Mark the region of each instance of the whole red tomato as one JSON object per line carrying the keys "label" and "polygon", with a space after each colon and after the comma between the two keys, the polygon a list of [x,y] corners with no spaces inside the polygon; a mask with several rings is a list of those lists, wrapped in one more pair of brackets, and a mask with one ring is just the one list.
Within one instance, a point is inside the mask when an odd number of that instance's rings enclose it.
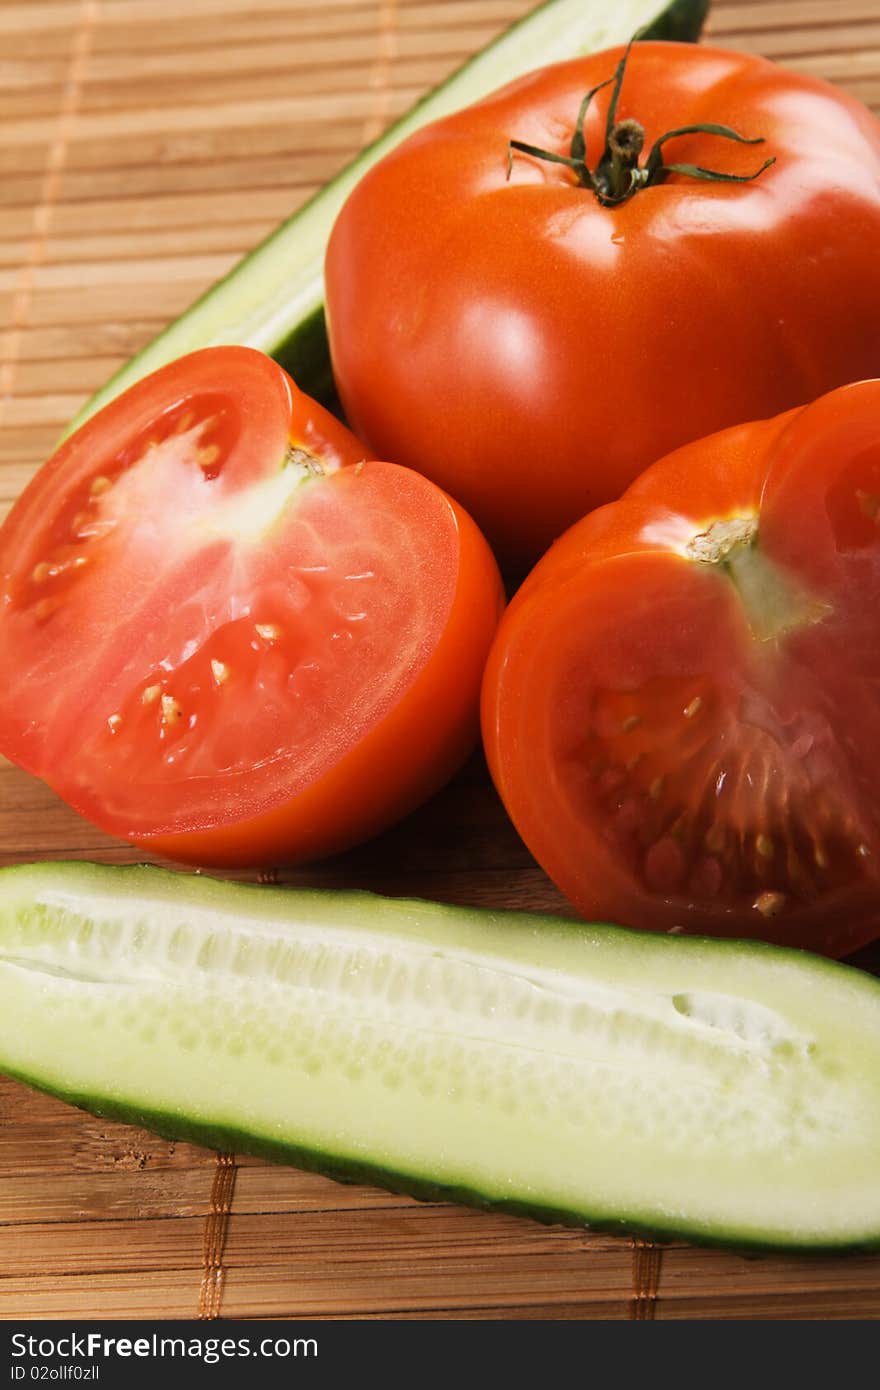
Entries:
{"label": "whole red tomato", "polygon": [[[585,151],[577,145],[582,98],[615,72],[621,49],[549,67],[414,135],[368,173],[343,207],[330,242],[325,269],[330,339],[337,384],[352,426],[378,454],[422,470],[463,502],[508,559],[533,558],[586,511],[617,496],[651,462],[675,447],[733,423],[773,415],[843,383],[880,373],[880,128],[864,107],[827,84],[786,71],[758,57],[691,45],[645,42],[634,45],[616,99],[610,153],[606,126],[616,87],[599,90],[585,114]],[[743,144],[710,129],[679,134],[650,154],[663,133],[710,122],[761,144]],[[568,161],[561,163],[509,146],[512,139]],[[600,194],[584,184],[581,152]],[[733,181],[700,177],[699,167],[732,176]]]}
{"label": "whole red tomato", "polygon": [[880,380],[839,388],[806,408],[691,443],[648,469],[621,499],[587,516],[550,549],[528,578],[505,615],[490,657],[483,689],[483,730],[490,768],[510,815],[536,858],[585,916],[639,927],[763,938],[843,956],[880,932]]}
{"label": "whole red tomato", "polygon": [[0,530],[0,749],[107,831],[179,860],[230,865],[297,861],[333,852],[384,827],[416,806],[448,778],[477,741],[481,673],[502,603],[500,580],[490,549],[466,512],[424,477],[392,464],[365,459],[363,445],[322,408],[301,394],[277,363],[249,348],[221,347],[193,353],[142,380],[86,423],[33,479]]}

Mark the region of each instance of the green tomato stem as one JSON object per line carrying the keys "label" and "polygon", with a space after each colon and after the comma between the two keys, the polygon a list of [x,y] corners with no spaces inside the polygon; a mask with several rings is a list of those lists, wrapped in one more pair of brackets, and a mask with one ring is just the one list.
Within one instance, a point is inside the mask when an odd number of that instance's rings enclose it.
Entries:
{"label": "green tomato stem", "polygon": [[[729,127],[715,123],[702,123],[673,128],[655,140],[644,163],[638,163],[646,139],[644,127],[634,117],[617,121],[617,106],[634,38],[629,43],[613,75],[586,93],[580,106],[567,156],[514,139],[508,141],[508,180],[512,170],[513,151],[568,166],[581,186],[592,191],[602,206],[615,207],[627,201],[641,189],[662,183],[671,172],[699,180],[742,183],[753,181],[775,162],[775,156],[768,157],[756,171],[746,175],[732,174],[688,163],[664,164],[663,147],[667,141],[689,134],[703,133],[745,144],[764,143],[763,137],[746,137]],[[604,151],[593,172],[587,161],[585,120],[592,98],[605,87],[614,84],[606,118]]]}

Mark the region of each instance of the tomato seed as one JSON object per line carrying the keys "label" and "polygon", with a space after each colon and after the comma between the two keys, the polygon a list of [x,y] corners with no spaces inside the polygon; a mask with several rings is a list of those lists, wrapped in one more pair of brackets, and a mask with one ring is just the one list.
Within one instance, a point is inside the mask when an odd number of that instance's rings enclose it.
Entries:
{"label": "tomato seed", "polygon": [[96,497],[101,495],[107,491],[112,487],[112,483],[110,479],[103,475],[99,475],[92,480],[89,491],[92,497]]}
{"label": "tomato seed", "polygon": [[46,581],[52,573],[52,567],[46,562],[40,562],[34,568],[32,572],[32,581],[39,584]]}
{"label": "tomato seed", "polygon": [[155,702],[158,698],[161,692],[161,686],[157,683],[144,689],[141,698],[142,704],[149,705]]}
{"label": "tomato seed", "polygon": [[773,917],[778,915],[782,910],[785,904],[785,895],[780,892],[767,891],[761,893],[753,903],[753,907],[764,917]]}
{"label": "tomato seed", "polygon": [[122,719],[118,712],[108,717],[107,722],[112,734],[115,734],[122,723]]}
{"label": "tomato seed", "polygon": [[683,712],[685,718],[691,719],[697,715],[702,708],[703,702],[701,696],[696,696],[688,705]]}
{"label": "tomato seed", "polygon": [[36,621],[40,623],[44,622],[60,607],[63,600],[58,597],[40,600],[35,606],[33,611]]}
{"label": "tomato seed", "polygon": [[214,659],[210,662],[213,677],[218,686],[225,684],[228,681],[230,673],[229,668],[224,662]]}
{"label": "tomato seed", "polygon": [[655,778],[650,785],[649,790],[650,797],[654,800],[658,800],[662,793],[665,781],[665,777],[661,775]]}
{"label": "tomato seed", "polygon": [[218,445],[208,445],[198,450],[197,455],[197,461],[199,466],[204,470],[210,468],[216,463],[220,456],[220,449]]}
{"label": "tomato seed", "polygon": [[167,725],[171,725],[175,724],[180,720],[182,712],[180,706],[174,697],[170,695],[162,695],[161,699],[162,715],[162,722]]}
{"label": "tomato seed", "polygon": [[685,866],[681,849],[677,842],[669,836],[664,836],[648,849],[643,862],[644,877],[649,888],[655,892],[673,892],[680,886]]}
{"label": "tomato seed", "polygon": [[255,624],[255,630],[262,639],[269,642],[273,642],[279,639],[282,634],[282,630],[278,625],[272,624]]}
{"label": "tomato seed", "polygon": [[719,853],[723,850],[725,842],[725,831],[719,826],[713,826],[707,833],[704,840],[705,847],[711,852],[715,854]]}
{"label": "tomato seed", "polygon": [[641,722],[641,717],[637,714],[632,714],[625,719],[621,727],[624,733],[634,730]]}
{"label": "tomato seed", "polygon": [[771,859],[774,855],[774,847],[772,839],[765,834],[759,834],[756,839],[756,849],[758,854],[765,859]]}
{"label": "tomato seed", "polygon": [[690,817],[683,811],[668,831],[669,836],[681,845],[684,845],[689,827]]}

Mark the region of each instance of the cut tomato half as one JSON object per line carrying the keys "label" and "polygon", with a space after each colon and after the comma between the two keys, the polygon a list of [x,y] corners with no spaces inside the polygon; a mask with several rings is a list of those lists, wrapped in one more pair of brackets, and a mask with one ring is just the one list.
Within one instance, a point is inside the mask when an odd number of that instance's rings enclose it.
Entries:
{"label": "cut tomato half", "polygon": [[31,483],[0,531],[0,662],[6,676],[0,696],[0,748],[104,829],[180,859],[237,864],[295,860],[333,852],[397,819],[449,777],[476,739],[479,678],[500,608],[500,580],[488,547],[467,515],[439,489],[414,472],[364,458],[364,448],[339,422],[300,393],[276,363],[249,348],[217,348],[183,358],[135,386],[74,435]]}
{"label": "cut tomato half", "polygon": [[842,956],[880,934],[880,393],[880,381],[846,387],[773,421],[730,429],[678,451],[650,468],[621,499],[574,526],[536,567],[507,612],[491,655],[484,687],[484,735],[490,767],[508,811],[537,859],[583,914],[644,928],[763,938]]}

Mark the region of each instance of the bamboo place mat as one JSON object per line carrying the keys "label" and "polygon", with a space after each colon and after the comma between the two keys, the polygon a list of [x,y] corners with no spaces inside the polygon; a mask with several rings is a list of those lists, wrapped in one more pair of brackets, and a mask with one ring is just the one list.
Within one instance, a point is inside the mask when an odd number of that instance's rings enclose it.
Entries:
{"label": "bamboo place mat", "polygon": [[[0,512],[4,512],[86,395],[425,90],[529,7],[529,0],[253,0],[253,9],[238,0],[23,0],[0,5],[0,456]],[[211,1153],[88,1116],[9,1082],[0,1082],[0,1316],[11,1317],[628,1318],[846,1318],[880,1316],[880,1257],[747,1259],[679,1244],[660,1247],[435,1204],[423,1204],[232,1155]],[[514,835],[476,757],[452,786],[401,827],[362,849],[291,880],[502,906],[566,908]],[[759,3],[716,2],[708,32],[720,43],[763,53],[799,70],[836,80],[876,109],[880,99],[880,14],[877,0],[763,0]],[[89,827],[26,775],[0,764],[0,862],[73,855],[122,862],[140,856]],[[877,969],[876,951],[861,962]]]}

